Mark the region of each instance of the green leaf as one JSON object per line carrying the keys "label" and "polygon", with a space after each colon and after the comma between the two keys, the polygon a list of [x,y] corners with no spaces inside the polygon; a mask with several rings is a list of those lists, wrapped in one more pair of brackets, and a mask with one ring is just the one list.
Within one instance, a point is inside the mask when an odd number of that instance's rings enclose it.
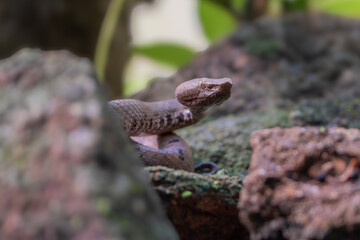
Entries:
{"label": "green leaf", "polygon": [[190,191],[184,191],[183,193],[182,191],[181,197],[183,198],[187,198],[191,196],[192,194],[192,192]]}
{"label": "green leaf", "polygon": [[154,44],[142,45],[133,47],[133,52],[142,55],[158,62],[172,66],[177,68],[182,66],[190,62],[195,55],[195,51],[185,46],[177,44],[171,43],[152,43]]}
{"label": "green leaf", "polygon": [[231,31],[236,27],[236,20],[226,9],[219,5],[213,2],[206,0],[199,0],[198,10],[200,19],[202,26],[204,32],[209,41],[213,42],[227,34]]}
{"label": "green leaf", "polygon": [[232,0],[230,1],[231,5],[232,9],[233,9],[238,13],[242,13],[244,11],[246,0]]}
{"label": "green leaf", "polygon": [[359,18],[360,18],[360,1],[358,0],[316,0],[318,1],[313,1],[312,5],[313,5],[314,9],[324,12],[328,13],[333,14],[350,17]]}
{"label": "green leaf", "polygon": [[302,11],[307,11],[308,9],[308,0],[283,0],[283,8],[284,12]]}

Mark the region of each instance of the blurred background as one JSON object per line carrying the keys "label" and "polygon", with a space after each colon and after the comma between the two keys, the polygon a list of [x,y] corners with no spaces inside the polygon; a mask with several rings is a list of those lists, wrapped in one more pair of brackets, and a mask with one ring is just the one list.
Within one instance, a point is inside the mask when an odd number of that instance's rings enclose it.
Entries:
{"label": "blurred background", "polygon": [[99,78],[107,87],[113,98],[126,97],[145,87],[148,82],[155,78],[165,78],[170,76],[193,59],[196,54],[206,49],[211,45],[219,41],[237,28],[262,16],[280,16],[294,11],[313,12],[320,12],[338,15],[348,18],[360,18],[360,0],[200,0],[196,1],[192,0],[88,0],[84,6],[84,1],[76,0],[41,0],[37,1],[15,0],[0,0],[0,58],[5,58],[24,47],[34,47],[47,50],[66,49],[79,56],[90,58],[94,61]]}

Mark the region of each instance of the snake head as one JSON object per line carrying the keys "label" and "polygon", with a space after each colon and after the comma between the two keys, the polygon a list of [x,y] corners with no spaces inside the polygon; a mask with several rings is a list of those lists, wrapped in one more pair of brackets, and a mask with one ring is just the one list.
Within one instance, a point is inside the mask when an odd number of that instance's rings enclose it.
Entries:
{"label": "snake head", "polygon": [[230,78],[213,79],[207,78],[198,78],[196,79],[190,80],[183,83],[178,86],[175,91],[176,97],[180,103],[186,106],[198,106],[202,107],[214,105],[220,105],[224,101],[230,97],[231,93],[232,82]]}

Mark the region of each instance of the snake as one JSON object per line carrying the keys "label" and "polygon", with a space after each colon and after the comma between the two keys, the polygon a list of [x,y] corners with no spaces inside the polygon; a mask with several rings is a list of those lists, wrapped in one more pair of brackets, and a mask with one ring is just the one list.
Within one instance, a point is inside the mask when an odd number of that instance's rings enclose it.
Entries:
{"label": "snake", "polygon": [[202,163],[195,167],[192,154],[190,149],[186,142],[172,131],[189,126],[198,122],[205,117],[209,109],[213,107],[221,104],[230,97],[231,93],[232,81],[230,78],[221,78],[217,79],[207,78],[196,78],[182,83],[175,88],[175,99],[152,102],[146,102],[134,99],[118,99],[107,102],[119,117],[126,133],[135,143],[137,152],[145,164],[149,166],[155,166],[160,165],[175,169],[184,170],[191,172],[205,167],[211,169],[211,173],[217,170],[216,165],[210,162]]}

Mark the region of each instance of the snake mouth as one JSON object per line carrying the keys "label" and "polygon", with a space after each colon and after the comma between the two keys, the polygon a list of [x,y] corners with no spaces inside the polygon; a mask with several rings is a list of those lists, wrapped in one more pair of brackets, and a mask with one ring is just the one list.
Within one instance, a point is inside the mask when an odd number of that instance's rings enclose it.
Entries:
{"label": "snake mouth", "polygon": [[231,94],[230,90],[227,95],[226,95],[221,98],[220,97],[216,103],[215,101],[215,105],[217,106],[220,105],[225,101],[230,98]]}
{"label": "snake mouth", "polygon": [[184,105],[189,106],[199,106],[204,107],[214,105],[218,106],[219,105],[220,105],[229,98],[230,98],[230,91],[229,94],[219,96],[219,94],[218,93],[206,94],[206,96],[198,97],[191,99],[186,99],[185,104],[183,103]]}

